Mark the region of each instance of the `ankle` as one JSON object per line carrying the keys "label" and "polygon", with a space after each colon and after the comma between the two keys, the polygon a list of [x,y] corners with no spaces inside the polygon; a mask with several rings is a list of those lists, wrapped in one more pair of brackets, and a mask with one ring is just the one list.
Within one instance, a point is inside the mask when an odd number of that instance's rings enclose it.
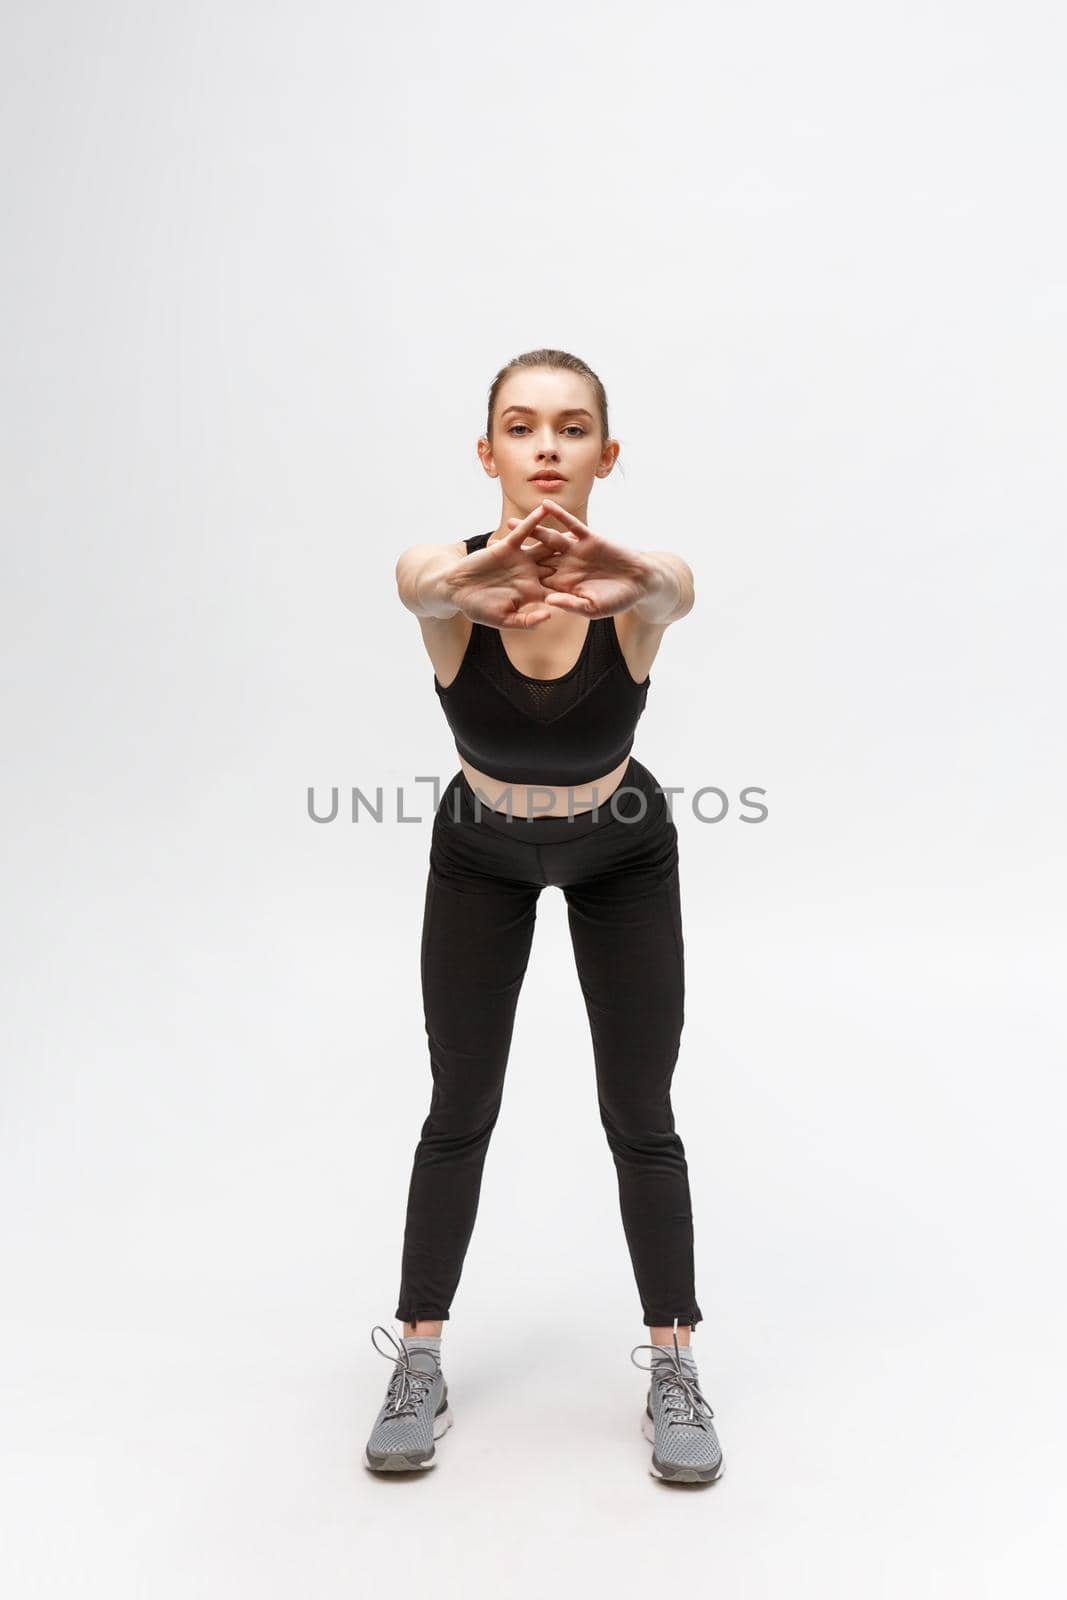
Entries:
{"label": "ankle", "polygon": [[650,1342],[655,1345],[673,1348],[674,1336],[677,1332],[677,1340],[680,1348],[690,1347],[692,1330],[689,1325],[676,1327],[649,1327]]}

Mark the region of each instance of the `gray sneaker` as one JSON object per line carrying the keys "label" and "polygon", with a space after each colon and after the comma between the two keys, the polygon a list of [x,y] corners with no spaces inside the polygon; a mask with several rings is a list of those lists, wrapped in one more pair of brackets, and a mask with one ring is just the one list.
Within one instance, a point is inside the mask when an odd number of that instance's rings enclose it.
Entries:
{"label": "gray sneaker", "polygon": [[[432,1349],[418,1347],[415,1336],[410,1348],[396,1341],[389,1329],[377,1324],[372,1330],[371,1339],[377,1352],[396,1363],[389,1381],[386,1397],[379,1411],[364,1451],[363,1464],[374,1471],[405,1471],[434,1465],[436,1441],[454,1421],[447,1397],[447,1387],[438,1357]],[[400,1354],[395,1356],[378,1346],[374,1336],[380,1327]]]}
{"label": "gray sneaker", "polygon": [[724,1472],[724,1458],[712,1419],[715,1414],[700,1390],[695,1360],[686,1347],[679,1347],[675,1336],[672,1346],[638,1345],[633,1350],[648,1349],[655,1352],[648,1368],[634,1362],[640,1369],[651,1372],[651,1380],[642,1421],[642,1433],[653,1445],[650,1470],[656,1477],[683,1482],[714,1482]]}

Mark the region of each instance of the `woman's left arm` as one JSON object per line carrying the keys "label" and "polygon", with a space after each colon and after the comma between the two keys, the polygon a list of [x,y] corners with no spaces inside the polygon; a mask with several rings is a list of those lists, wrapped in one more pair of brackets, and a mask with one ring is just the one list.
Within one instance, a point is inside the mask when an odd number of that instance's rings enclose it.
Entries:
{"label": "woman's left arm", "polygon": [[694,580],[692,570],[684,559],[676,554],[664,551],[641,552],[641,596],[630,608],[642,622],[663,625],[679,620],[691,610],[695,602]]}

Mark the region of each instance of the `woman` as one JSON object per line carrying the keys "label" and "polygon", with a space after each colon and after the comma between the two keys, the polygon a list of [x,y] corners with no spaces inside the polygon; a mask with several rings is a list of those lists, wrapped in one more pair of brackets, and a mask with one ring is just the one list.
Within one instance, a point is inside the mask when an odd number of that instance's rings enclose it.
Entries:
{"label": "woman", "polygon": [[651,1379],[642,1422],[657,1476],[709,1482],[722,1473],[722,1454],[692,1356],[691,1331],[701,1319],[693,1282],[693,1227],[684,1147],[674,1128],[669,1092],[684,1020],[684,963],[676,827],[652,773],[629,754],[662,635],[693,607],[693,573],[679,555],[631,550],[591,530],[585,521],[593,480],[609,475],[620,449],[609,433],[604,385],[584,362],[561,351],[539,350],[515,358],[494,378],[479,455],[487,475],[500,480],[503,504],[497,529],[453,544],[412,546],[395,568],[401,601],[417,616],[461,762],[433,818],[420,970],[434,1090],[410,1177],[397,1316],[404,1323],[403,1343],[381,1351],[396,1364],[363,1457],[373,1471],[428,1467],[452,1418],[441,1363],[441,1338],[474,1224],[486,1151],[499,1110],[515,1014],[543,886],[561,887],[592,1034],[601,1118],[616,1166],[623,1223],[651,1345]]}

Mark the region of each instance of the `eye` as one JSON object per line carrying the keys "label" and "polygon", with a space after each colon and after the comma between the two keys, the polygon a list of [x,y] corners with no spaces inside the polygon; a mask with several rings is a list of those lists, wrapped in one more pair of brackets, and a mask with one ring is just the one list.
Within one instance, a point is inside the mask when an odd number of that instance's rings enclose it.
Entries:
{"label": "eye", "polygon": [[[582,425],[576,424],[570,424],[563,430],[569,434],[573,429],[580,436],[585,436],[587,430]],[[526,424],[514,424],[509,426],[506,430],[508,434],[513,434],[516,429],[522,429],[526,431],[530,431]]]}

